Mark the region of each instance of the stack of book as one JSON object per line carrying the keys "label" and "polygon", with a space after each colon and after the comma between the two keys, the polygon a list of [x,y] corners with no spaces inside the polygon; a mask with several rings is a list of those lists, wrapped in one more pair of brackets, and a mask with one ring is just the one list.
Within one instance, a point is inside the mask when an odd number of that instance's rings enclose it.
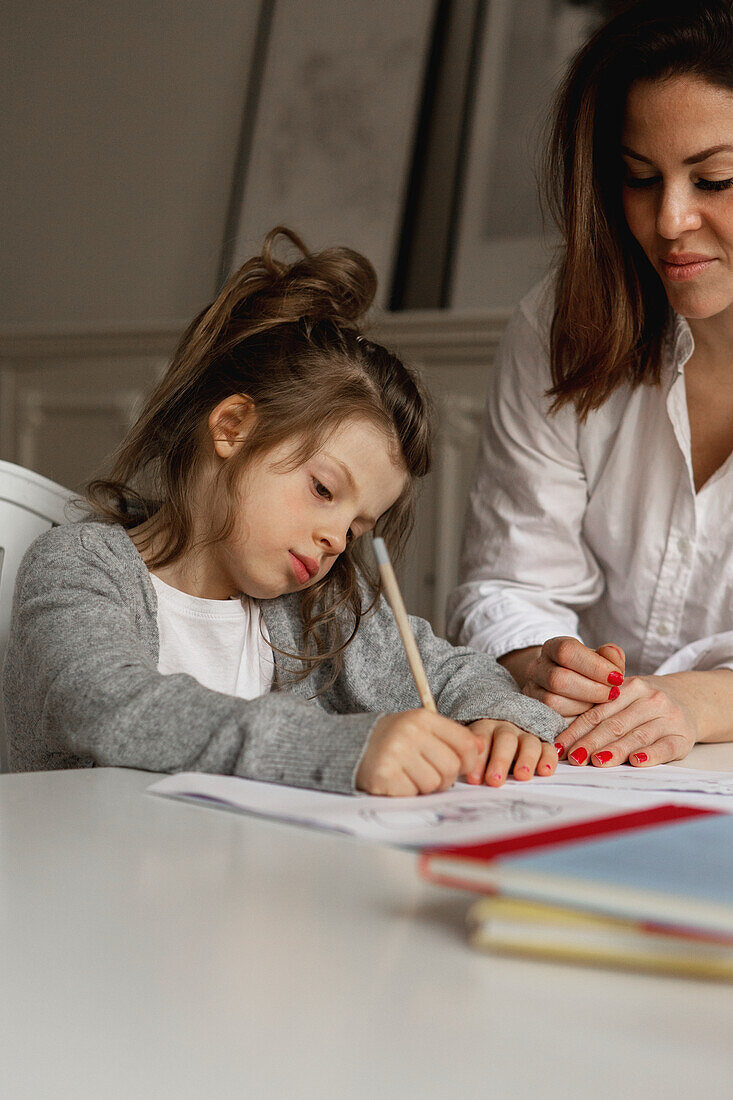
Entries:
{"label": "stack of book", "polygon": [[697,977],[733,980],[733,816],[689,807],[672,805],[609,816],[577,825],[470,846],[425,850],[420,855],[420,872],[428,880],[488,895],[472,905],[468,913],[469,937],[476,947],[489,951],[668,972]]}

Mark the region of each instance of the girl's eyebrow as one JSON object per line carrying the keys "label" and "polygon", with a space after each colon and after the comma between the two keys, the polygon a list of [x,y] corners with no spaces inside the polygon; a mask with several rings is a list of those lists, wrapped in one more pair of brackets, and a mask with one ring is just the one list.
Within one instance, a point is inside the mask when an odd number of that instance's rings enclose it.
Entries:
{"label": "girl's eyebrow", "polygon": [[[697,164],[718,153],[723,152],[733,152],[733,145],[727,144],[722,144],[709,148],[684,159],[682,164],[687,165]],[[652,165],[652,161],[624,145],[621,145],[621,150],[623,154],[633,159]]]}

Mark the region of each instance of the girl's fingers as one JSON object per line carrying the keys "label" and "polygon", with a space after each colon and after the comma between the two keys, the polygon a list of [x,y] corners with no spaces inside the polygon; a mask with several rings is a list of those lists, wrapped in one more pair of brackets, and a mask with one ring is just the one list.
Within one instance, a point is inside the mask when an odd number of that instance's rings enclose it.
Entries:
{"label": "girl's fingers", "polygon": [[413,783],[416,789],[413,793],[426,794],[436,792],[444,786],[445,778],[433,765],[430,760],[426,759],[416,752],[403,766],[403,771],[408,779]]}
{"label": "girl's fingers", "polygon": [[423,712],[430,715],[424,720],[431,735],[450,748],[458,756],[460,763],[458,774],[469,774],[475,767],[480,740],[469,728],[443,716]]}
{"label": "girl's fingers", "polygon": [[571,670],[583,677],[603,685],[618,686],[619,666],[596,651],[590,649],[577,639],[570,637],[556,637],[545,643],[542,650],[542,658],[548,658],[555,664]]}
{"label": "girl's fingers", "polygon": [[[425,735],[416,746],[423,759],[427,761],[439,775],[443,786],[450,786],[460,774],[465,774],[467,770],[462,767],[462,761],[458,754],[448,745],[437,737],[430,735]],[[471,760],[475,757],[475,750]]]}
{"label": "girl's fingers", "polygon": [[477,756],[475,765],[466,775],[466,781],[471,784],[477,785],[483,782],[489,752],[492,741],[492,736],[487,737],[482,737],[483,746]]}
{"label": "girl's fingers", "polygon": [[536,775],[544,777],[548,777],[556,771],[558,760],[558,752],[554,744],[550,743],[542,742],[539,760],[536,767]]}
{"label": "girl's fingers", "polygon": [[498,726],[494,733],[485,772],[485,782],[491,786],[500,786],[505,782],[509,770],[515,757],[519,740],[519,734],[515,728],[508,725],[506,727]]}
{"label": "girl's fingers", "polygon": [[542,742],[537,738],[531,735],[519,737],[519,747],[517,752],[513,770],[514,778],[521,781],[530,779],[535,773],[536,767],[540,759],[542,748]]}

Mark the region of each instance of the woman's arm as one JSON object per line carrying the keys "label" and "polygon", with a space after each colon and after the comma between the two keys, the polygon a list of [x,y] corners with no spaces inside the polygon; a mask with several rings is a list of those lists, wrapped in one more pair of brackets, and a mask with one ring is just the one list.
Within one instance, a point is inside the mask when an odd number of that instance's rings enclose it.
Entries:
{"label": "woman's arm", "polygon": [[602,593],[604,582],[600,568],[582,533],[589,490],[578,448],[578,423],[571,408],[550,415],[546,391],[551,382],[548,359],[534,318],[520,308],[508,327],[489,378],[486,411],[478,463],[470,495],[460,570],[460,583],[449,603],[448,636],[496,657],[543,644],[549,637],[578,635],[578,611],[595,603]]}

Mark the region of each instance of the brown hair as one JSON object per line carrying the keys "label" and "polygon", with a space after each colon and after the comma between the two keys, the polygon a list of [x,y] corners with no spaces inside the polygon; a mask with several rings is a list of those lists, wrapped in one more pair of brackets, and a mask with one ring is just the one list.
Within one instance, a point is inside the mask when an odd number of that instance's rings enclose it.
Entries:
{"label": "brown hair", "polygon": [[[237,475],[253,459],[293,439],[293,467],[311,456],[335,427],[352,417],[364,417],[386,433],[410,475],[404,493],[379,521],[378,530],[398,559],[413,523],[414,480],[428,474],[431,457],[429,403],[416,377],[392,352],[360,335],[359,322],[373,301],[377,277],[367,258],[347,248],[334,247],[312,254],[293,231],[279,226],[267,235],[261,253],[248,261],[228,281],[216,299],[194,319],[183,334],[166,373],[117,452],[110,478],[91,482],[86,493],[93,514],[131,529],[148,519],[165,536],[157,553],[146,558],[149,566],[159,567],[177,559],[192,546],[191,480],[202,452],[209,414],[225,397],[243,393],[253,401],[257,419],[239,452],[220,469],[232,502]],[[299,677],[326,660],[333,661],[331,684],[341,667],[343,650],[354,637],[363,613],[360,574],[372,604],[380,592],[378,575],[360,553],[358,542],[349,544],[323,579],[302,592],[304,653],[286,655],[304,662]],[[279,237],[293,244],[300,254],[291,264],[274,256]],[[210,535],[210,543],[229,535],[236,515],[230,503],[225,523]]]}
{"label": "brown hair", "polygon": [[558,93],[548,149],[546,187],[550,204],[564,238],[564,252],[558,273],[551,337],[551,357],[553,410],[572,401],[581,420],[601,405],[619,385],[659,382],[663,338],[670,314],[664,286],[626,224],[621,198],[623,166],[620,153],[621,127],[629,87],[639,79],[661,80],[680,74],[694,75],[714,85],[733,89],[733,0],[639,0],[603,25],[577,54]]}

